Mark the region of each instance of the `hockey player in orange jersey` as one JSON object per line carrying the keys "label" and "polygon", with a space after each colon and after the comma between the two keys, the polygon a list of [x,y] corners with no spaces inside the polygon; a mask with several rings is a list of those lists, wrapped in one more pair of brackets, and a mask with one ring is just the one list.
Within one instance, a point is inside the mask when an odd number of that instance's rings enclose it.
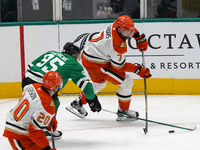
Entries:
{"label": "hockey player in orange jersey", "polygon": [[3,136],[7,137],[13,150],[25,149],[23,150],[56,150],[56,148],[52,148],[49,146],[49,142],[43,132],[43,129],[46,128],[51,131],[51,126],[53,126],[53,131],[55,131],[57,127],[57,121],[54,117],[56,112],[55,105],[54,101],[51,96],[59,89],[62,83],[62,78],[59,73],[53,71],[49,71],[44,75],[43,80],[43,84],[37,83],[31,84],[24,87],[23,96],[18,102],[16,106],[12,109],[10,111],[6,116],[6,124]]}
{"label": "hockey player in orange jersey", "polygon": [[[143,79],[145,75],[147,79],[151,77],[150,70],[146,68],[139,64],[134,64],[126,62],[125,53],[127,52],[127,48],[126,39],[133,37],[136,41],[136,45],[140,52],[143,51],[147,51],[148,43],[145,37],[144,33],[140,35],[138,31],[134,26],[134,24],[131,18],[125,15],[124,15],[117,18],[116,21],[101,32],[94,38],[89,41],[85,46],[83,50],[82,57],[82,63],[84,67],[88,72],[93,84],[95,95],[102,89],[106,86],[106,80],[114,84],[119,86],[117,93],[118,100],[119,104],[118,111],[120,113],[127,114],[127,116],[137,117],[140,115],[137,111],[130,110],[129,108],[131,100],[133,82],[132,78],[125,72],[132,72],[138,74]],[[79,98],[75,100],[71,103],[72,108],[83,114],[82,112],[86,112],[82,104],[87,104],[88,102],[89,106],[94,106],[94,108],[90,107],[93,112],[97,112],[101,111],[101,105],[99,104],[92,103],[86,99],[86,98],[82,91]],[[124,115],[117,115],[117,121],[124,120]]]}

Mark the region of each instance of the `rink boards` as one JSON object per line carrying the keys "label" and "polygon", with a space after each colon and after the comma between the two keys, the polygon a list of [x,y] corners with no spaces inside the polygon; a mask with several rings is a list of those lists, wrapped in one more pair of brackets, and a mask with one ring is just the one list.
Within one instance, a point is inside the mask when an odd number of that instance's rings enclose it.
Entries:
{"label": "rink boards", "polygon": [[[147,90],[148,94],[177,94],[200,95],[200,62],[199,58],[200,54],[200,20],[182,20],[178,19],[170,20],[157,20],[149,21],[140,19],[138,20],[134,20],[135,26],[141,33],[145,32],[149,45],[148,50],[144,52],[146,67],[150,68],[152,75],[153,75],[151,79],[147,79]],[[42,54],[50,50],[61,51],[64,44],[68,41],[72,42],[76,37],[83,33],[97,33],[105,28],[115,20],[84,21],[69,21],[53,22],[34,22],[12,23],[2,23],[0,26],[1,35],[0,36],[0,65],[0,98],[12,98],[21,96],[21,81],[26,69],[26,67],[29,63]],[[127,41],[128,52],[126,53],[127,62],[138,63],[142,63],[142,58],[141,53],[136,49],[135,40],[131,39]],[[144,80],[135,74],[133,73],[129,73],[135,83],[132,89],[133,94],[143,94],[144,90]],[[80,89],[70,81],[69,81],[65,88],[60,92],[63,94],[68,94],[79,93]],[[118,86],[107,83],[106,88],[99,92],[103,93],[116,93]]]}

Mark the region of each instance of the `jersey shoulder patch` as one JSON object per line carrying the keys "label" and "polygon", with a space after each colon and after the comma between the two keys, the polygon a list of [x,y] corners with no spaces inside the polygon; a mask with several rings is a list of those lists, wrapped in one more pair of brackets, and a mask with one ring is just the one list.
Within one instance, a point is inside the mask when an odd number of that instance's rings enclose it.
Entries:
{"label": "jersey shoulder patch", "polygon": [[120,47],[122,48],[126,48],[127,47],[126,43],[122,42],[121,43]]}
{"label": "jersey shoulder patch", "polygon": [[55,115],[55,105],[54,101],[50,95],[41,88],[42,84],[34,83],[36,84],[33,84],[41,101],[43,108],[49,113],[53,115],[54,113]]}
{"label": "jersey shoulder patch", "polygon": [[113,25],[112,28],[112,38],[113,36],[112,42],[114,50],[118,53],[123,54],[126,52],[127,52],[127,48],[126,41],[122,39],[119,35],[116,30],[115,25]]}
{"label": "jersey shoulder patch", "polygon": [[52,100],[49,105],[51,107],[55,107],[55,104]]}

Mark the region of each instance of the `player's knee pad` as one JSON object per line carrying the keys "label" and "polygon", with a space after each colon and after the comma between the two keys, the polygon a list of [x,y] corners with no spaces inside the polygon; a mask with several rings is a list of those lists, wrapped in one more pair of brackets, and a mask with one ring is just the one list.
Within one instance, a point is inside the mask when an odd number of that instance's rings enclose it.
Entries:
{"label": "player's knee pad", "polygon": [[101,83],[96,83],[92,82],[93,87],[94,91],[95,95],[96,94],[106,86],[106,81]]}
{"label": "player's knee pad", "polygon": [[132,92],[133,81],[131,77],[128,75],[126,75],[124,82],[120,85],[119,86],[117,93],[118,96],[121,100],[124,96],[125,99],[130,99]]}

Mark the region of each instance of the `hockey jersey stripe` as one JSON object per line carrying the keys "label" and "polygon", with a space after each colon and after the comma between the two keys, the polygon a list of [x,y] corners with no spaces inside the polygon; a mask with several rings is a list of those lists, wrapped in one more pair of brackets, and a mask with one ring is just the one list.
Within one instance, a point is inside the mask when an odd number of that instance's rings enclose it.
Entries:
{"label": "hockey jersey stripe", "polygon": [[84,80],[86,81],[81,81],[81,83],[79,87],[82,89],[84,89],[89,80]]}
{"label": "hockey jersey stripe", "polygon": [[102,39],[104,38],[104,30],[101,34],[101,36],[97,38],[95,38],[89,41],[93,42],[97,42]]}
{"label": "hockey jersey stripe", "polygon": [[120,66],[124,65],[126,61],[125,59],[122,63],[118,63],[112,60],[111,61],[112,63],[117,65]]}
{"label": "hockey jersey stripe", "polygon": [[80,88],[82,87],[83,83],[83,82],[88,81],[90,80],[85,77],[83,78],[82,78],[78,81],[76,85]]}
{"label": "hockey jersey stripe", "polygon": [[83,91],[88,83],[90,81],[84,81],[81,87],[82,92]]}
{"label": "hockey jersey stripe", "polygon": [[5,127],[5,131],[7,132],[7,131],[12,133],[13,134],[20,135],[24,137],[24,136],[28,136],[28,134],[29,136],[28,131],[22,132],[24,131],[18,130],[17,130],[7,127]]}
{"label": "hockey jersey stripe", "polygon": [[79,81],[78,80],[77,84],[82,91],[84,90],[89,81],[88,79],[86,80],[83,79]]}
{"label": "hockey jersey stripe", "polygon": [[12,126],[21,130],[22,130],[26,131],[27,130],[14,124],[10,123],[6,121],[6,124]]}
{"label": "hockey jersey stripe", "polygon": [[41,73],[41,75],[37,74],[39,72],[35,73],[37,72],[33,72],[29,70],[28,70],[25,75],[27,77],[33,80],[34,81],[35,81],[39,83],[43,83],[43,78]]}
{"label": "hockey jersey stripe", "polygon": [[33,126],[37,129],[43,129],[47,127],[42,127],[37,123],[38,122],[33,119],[32,126],[35,125]]}
{"label": "hockey jersey stripe", "polygon": [[116,80],[121,83],[124,81],[124,78],[120,76],[114,72],[105,68],[100,68],[101,71],[106,74],[110,76]]}
{"label": "hockey jersey stripe", "polygon": [[41,78],[43,78],[43,76],[33,72],[34,71],[28,70],[26,70],[35,76]]}
{"label": "hockey jersey stripe", "polygon": [[78,86],[81,88],[84,82],[85,81],[81,81],[80,85]]}

